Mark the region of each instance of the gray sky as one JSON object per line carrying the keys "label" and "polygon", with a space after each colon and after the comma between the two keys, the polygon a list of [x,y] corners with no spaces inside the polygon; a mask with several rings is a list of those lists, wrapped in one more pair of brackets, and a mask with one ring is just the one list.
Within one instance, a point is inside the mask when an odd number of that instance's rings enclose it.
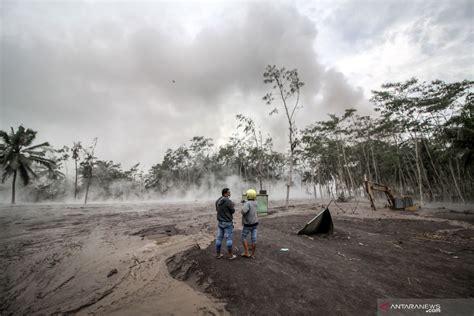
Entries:
{"label": "gray sky", "polygon": [[474,1],[390,1],[301,1],[295,2],[231,1],[132,1],[48,1],[1,1],[0,34],[1,73],[0,92],[0,129],[21,125],[38,130],[38,141],[48,141],[58,148],[78,140],[89,145],[94,137],[98,137],[97,157],[121,162],[125,169],[140,161],[145,170],[162,159],[164,150],[186,144],[194,136],[212,137],[216,145],[223,144],[236,130],[235,115],[239,113],[253,117],[264,133],[271,133],[277,148],[285,149],[287,130],[283,116],[267,116],[272,108],[263,102],[262,98],[270,87],[263,84],[263,72],[267,64],[296,68],[305,84],[302,90],[301,109],[297,112],[296,123],[301,128],[316,121],[326,119],[328,113],[341,113],[345,108],[355,107],[363,114],[372,114],[368,101],[371,90],[379,88],[382,83],[405,80],[413,76],[423,80],[441,79],[448,81],[473,79],[473,13]]}

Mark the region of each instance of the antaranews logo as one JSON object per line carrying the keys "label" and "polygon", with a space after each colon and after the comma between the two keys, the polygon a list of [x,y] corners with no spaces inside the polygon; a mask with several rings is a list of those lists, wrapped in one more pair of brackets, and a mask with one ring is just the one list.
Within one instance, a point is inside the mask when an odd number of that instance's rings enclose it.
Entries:
{"label": "antaranews logo", "polygon": [[384,312],[385,312],[389,311],[390,307],[390,303],[386,302],[387,303],[383,303],[379,305],[379,308]]}
{"label": "antaranews logo", "polygon": [[420,304],[412,303],[406,304],[400,303],[402,304],[392,304],[391,303],[390,310],[417,310],[424,311],[427,313],[440,313],[441,311],[441,305],[439,304],[426,304],[428,303]]}
{"label": "antaranews logo", "polygon": [[381,299],[377,299],[377,303],[376,307],[378,316],[401,315],[425,316],[428,315],[445,315],[468,316],[474,316],[472,312],[474,309],[474,298],[464,299],[428,299],[406,298],[402,299],[392,298],[383,298]]}
{"label": "antaranews logo", "polygon": [[379,308],[382,312],[406,310],[404,311],[413,311],[417,310],[419,311],[423,311],[427,313],[440,313],[441,311],[441,305],[439,304],[419,304],[407,303],[409,304],[403,303],[395,303],[385,302],[381,304],[379,304]]}

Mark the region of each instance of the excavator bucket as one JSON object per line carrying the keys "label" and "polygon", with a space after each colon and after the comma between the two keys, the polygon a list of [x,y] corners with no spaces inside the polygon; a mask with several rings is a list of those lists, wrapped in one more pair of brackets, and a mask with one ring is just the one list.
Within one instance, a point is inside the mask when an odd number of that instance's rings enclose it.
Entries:
{"label": "excavator bucket", "polygon": [[299,231],[298,230],[298,235],[302,235],[302,234],[306,235],[321,234],[333,234],[333,223],[332,218],[330,212],[328,208],[322,211],[312,219]]}

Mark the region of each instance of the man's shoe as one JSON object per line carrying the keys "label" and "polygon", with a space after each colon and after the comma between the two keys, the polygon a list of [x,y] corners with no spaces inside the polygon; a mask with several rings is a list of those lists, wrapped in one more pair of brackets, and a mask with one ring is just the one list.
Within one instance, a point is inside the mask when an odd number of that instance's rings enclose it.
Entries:
{"label": "man's shoe", "polygon": [[225,256],[222,254],[217,254],[216,257],[217,259],[221,259]]}

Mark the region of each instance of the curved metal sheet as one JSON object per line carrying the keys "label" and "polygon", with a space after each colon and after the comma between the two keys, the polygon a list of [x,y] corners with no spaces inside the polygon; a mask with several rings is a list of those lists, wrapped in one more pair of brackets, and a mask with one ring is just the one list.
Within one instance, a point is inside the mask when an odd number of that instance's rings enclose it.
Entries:
{"label": "curved metal sheet", "polygon": [[329,209],[327,208],[322,211],[312,219],[299,231],[298,230],[298,235],[305,234],[305,235],[320,234],[333,234],[333,224]]}

